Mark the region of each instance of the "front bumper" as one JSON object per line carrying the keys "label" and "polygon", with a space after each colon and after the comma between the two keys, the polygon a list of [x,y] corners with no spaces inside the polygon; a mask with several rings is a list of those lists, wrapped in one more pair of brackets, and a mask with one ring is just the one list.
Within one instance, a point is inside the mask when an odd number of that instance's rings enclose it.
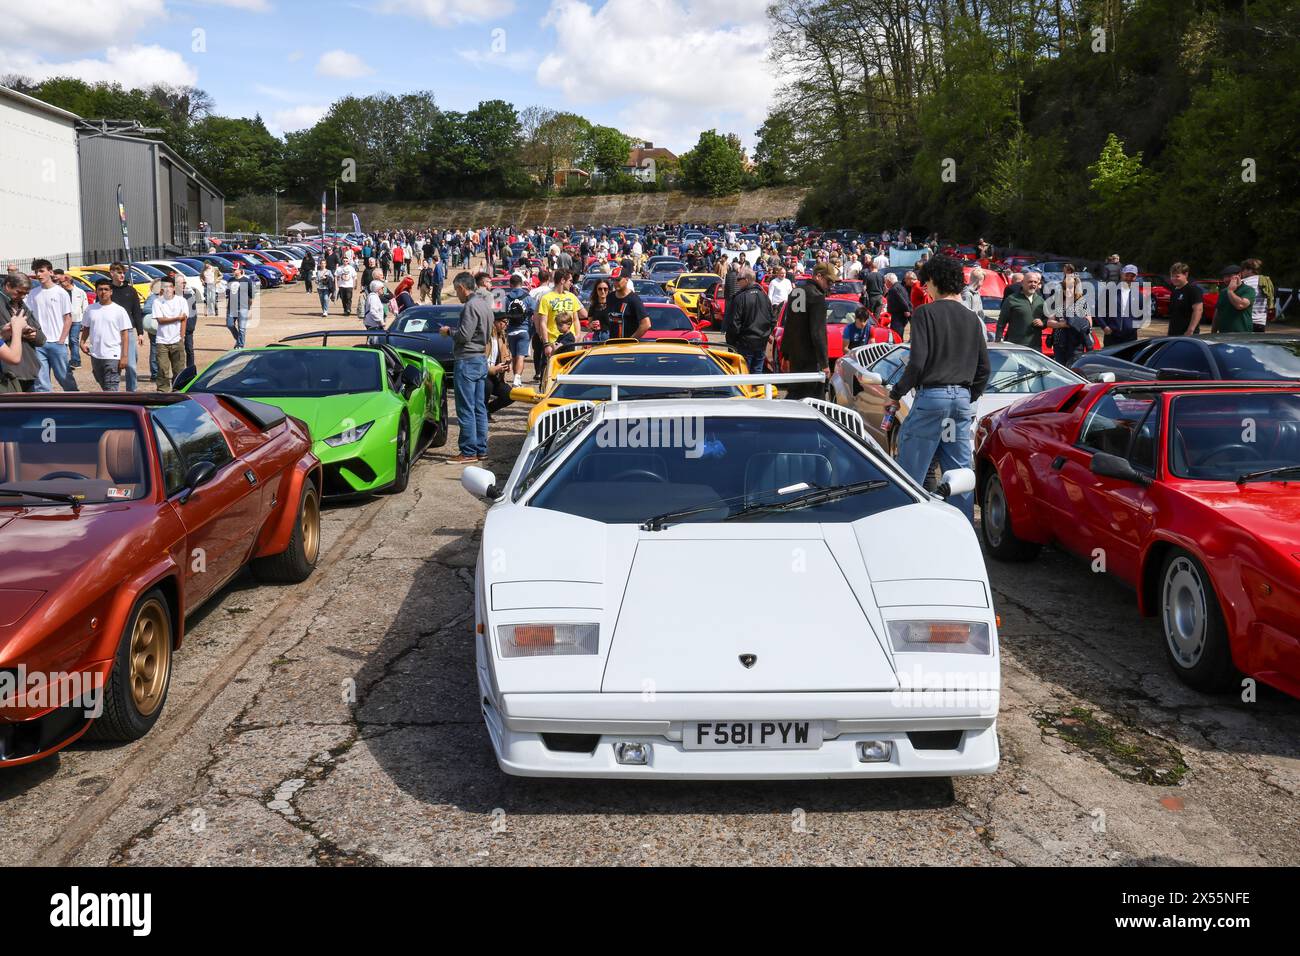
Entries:
{"label": "front bumper", "polygon": [[[661,695],[648,704],[637,695],[546,695],[557,705],[550,712],[572,714],[581,696],[593,705],[590,718],[528,716],[537,697],[528,696],[512,701],[508,694],[500,709],[486,693],[481,699],[483,715],[500,768],[510,775],[541,777],[645,778],[667,780],[749,779],[753,780],[962,776],[994,773],[999,765],[999,747],[996,729],[997,692],[984,696],[977,707],[966,706],[964,693],[926,695],[926,702],[886,692],[871,694]],[[815,750],[687,750],[682,743],[683,726],[692,720],[815,719],[823,725],[823,744]],[[614,746],[622,741],[650,743],[650,755],[646,765],[618,764]],[[549,748],[544,734],[587,735],[594,743],[589,752],[571,752]],[[868,740],[891,742],[890,760],[865,764],[858,759],[857,743]],[[932,743],[910,735],[946,731],[955,739],[941,749],[932,749]],[[690,719],[674,719],[674,713],[690,713]],[[646,711],[656,711],[656,716],[638,716]]]}

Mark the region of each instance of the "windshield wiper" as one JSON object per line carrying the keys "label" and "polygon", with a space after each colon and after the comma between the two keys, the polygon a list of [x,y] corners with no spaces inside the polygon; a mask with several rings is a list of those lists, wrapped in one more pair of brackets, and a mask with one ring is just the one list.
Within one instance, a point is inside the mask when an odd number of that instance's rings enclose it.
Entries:
{"label": "windshield wiper", "polygon": [[1242,483],[1250,481],[1284,474],[1294,472],[1300,472],[1300,464],[1290,464],[1254,472],[1241,474],[1236,479],[1236,483]]}
{"label": "windshield wiper", "polygon": [[85,495],[76,495],[68,493],[37,491],[28,491],[13,489],[0,489],[0,496],[13,497],[29,497],[69,504],[73,507],[74,511],[78,511],[85,499]]}
{"label": "windshield wiper", "polygon": [[729,521],[760,514],[792,511],[841,500],[862,493],[878,490],[889,486],[890,482],[883,479],[872,479],[852,483],[809,491],[790,499],[782,501],[750,505],[721,520]]}
{"label": "windshield wiper", "polygon": [[996,383],[992,382],[989,383],[989,390],[994,391],[1001,392],[1008,388],[1029,380],[1047,375],[1051,371],[1048,369],[1041,369],[1023,374],[1008,381]]}
{"label": "windshield wiper", "polygon": [[640,526],[641,530],[650,531],[661,531],[670,523],[675,523],[686,517],[712,512],[749,498],[786,494],[820,487],[806,482],[795,484],[754,494],[733,496],[726,498],[720,498],[710,505],[669,512],[646,519]]}

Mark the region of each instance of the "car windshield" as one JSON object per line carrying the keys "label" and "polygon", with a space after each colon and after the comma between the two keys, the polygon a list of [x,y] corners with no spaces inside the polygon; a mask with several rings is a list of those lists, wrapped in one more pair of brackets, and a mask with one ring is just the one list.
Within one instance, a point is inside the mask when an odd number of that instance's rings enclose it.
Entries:
{"label": "car windshield", "polygon": [[77,495],[83,504],[136,500],[149,494],[149,472],[136,416],[128,411],[83,409],[68,407],[12,407],[0,407],[0,509],[67,504],[64,497]]}
{"label": "car windshield", "polygon": [[1176,477],[1212,481],[1264,480],[1262,473],[1278,471],[1277,479],[1300,479],[1300,394],[1288,391],[1256,393],[1228,392],[1220,394],[1177,395],[1172,399],[1169,441],[1170,470]]}
{"label": "car windshield", "polygon": [[417,307],[402,312],[391,325],[391,331],[414,333],[426,332],[437,333],[443,325],[454,327],[458,320],[459,306],[437,307]]}
{"label": "car windshield", "polygon": [[[726,372],[713,358],[703,352],[668,352],[662,353],[642,352],[587,354],[569,369],[569,375],[637,375],[686,376],[714,375],[725,378]],[[549,397],[582,400],[602,401],[609,399],[609,388],[605,386],[593,386],[560,384]],[[674,390],[669,387],[634,386],[619,388],[620,398],[660,397]],[[720,384],[719,388],[695,391],[691,394],[697,397],[729,398],[741,395],[739,388]]]}
{"label": "car windshield", "polygon": [[651,322],[651,330],[656,332],[679,331],[692,331],[694,327],[681,309],[674,307],[659,307],[647,309]]}
{"label": "car windshield", "polygon": [[1212,352],[1224,373],[1223,378],[1233,380],[1269,380],[1300,379],[1300,340],[1287,340],[1276,342],[1258,342],[1244,343],[1222,342],[1211,344]]}
{"label": "car windshield", "polygon": [[680,290],[691,291],[699,291],[709,287],[719,281],[718,276],[700,275],[686,275],[678,277],[677,281],[676,288]]}
{"label": "car windshield", "polygon": [[688,411],[678,418],[651,417],[608,420],[591,431],[528,502],[529,506],[549,509],[609,524],[640,523],[658,515],[704,508],[699,514],[678,516],[677,521],[723,521],[750,506],[779,502],[813,490],[872,481],[884,481],[879,489],[791,511],[754,513],[753,520],[792,522],[847,522],[913,502],[914,498],[897,484],[857,446],[823,422],[806,419],[738,416],[692,417]]}
{"label": "car windshield", "polygon": [[189,388],[189,392],[208,392],[250,397],[307,397],[380,391],[382,386],[379,352],[368,349],[319,348],[274,348],[262,351],[240,351],[231,353],[216,362],[202,373]]}
{"label": "car windshield", "polygon": [[1078,383],[1081,379],[1054,361],[1032,350],[992,348],[988,350],[990,373],[986,389],[990,393],[1037,393],[1066,385]]}
{"label": "car windshield", "polygon": [[860,306],[859,302],[839,299],[826,299],[827,313],[826,320],[828,325],[842,324],[849,324],[853,322],[856,311]]}

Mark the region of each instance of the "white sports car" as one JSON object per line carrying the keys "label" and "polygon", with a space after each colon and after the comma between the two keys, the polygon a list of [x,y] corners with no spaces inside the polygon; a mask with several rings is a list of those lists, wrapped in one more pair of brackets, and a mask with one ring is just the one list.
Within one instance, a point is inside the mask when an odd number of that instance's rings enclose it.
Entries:
{"label": "white sports car", "polygon": [[[466,468],[461,484],[489,501],[476,573],[476,658],[483,714],[499,764],[506,773],[531,776],[685,779],[757,779],[992,774],[998,763],[999,648],[990,588],[975,531],[959,511],[914,484],[867,434],[857,413],[819,401],[694,399],[619,401],[617,387],[647,383],[644,378],[561,376],[560,383],[611,385],[611,402],[560,407],[539,417],[504,483],[483,468]],[[944,475],[940,494],[969,491],[975,476],[961,469]],[[685,391],[716,385],[716,378],[657,378],[653,384]],[[748,385],[807,378],[787,375],[738,378]]]}

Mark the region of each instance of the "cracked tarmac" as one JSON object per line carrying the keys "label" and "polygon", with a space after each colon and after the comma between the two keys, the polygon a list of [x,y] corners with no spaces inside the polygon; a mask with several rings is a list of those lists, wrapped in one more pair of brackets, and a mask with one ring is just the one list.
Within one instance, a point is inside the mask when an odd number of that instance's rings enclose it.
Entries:
{"label": "cracked tarmac", "polygon": [[[1295,865],[1300,862],[1300,703],[1260,685],[1256,701],[1202,695],[1179,684],[1163,661],[1158,623],[1138,617],[1133,594],[1080,561],[1049,549],[1032,565],[988,563],[1003,639],[1002,764],[995,775],[954,780],[631,784],[513,779],[497,770],[479,712],[471,643],[473,564],[482,509],[459,488],[459,469],[431,455],[416,465],[408,492],[325,510],[322,565],[309,583],[293,588],[261,586],[244,574],[190,620],[163,719],[148,737],[132,745],[78,744],[50,760],[0,774],[0,823],[10,864],[142,865],[827,864]],[[493,424],[492,467],[507,470],[523,433],[523,412],[510,408]],[[1155,772],[1118,772],[1132,752],[1157,769],[1186,764],[1171,784]],[[276,336],[313,324],[289,308]]]}

